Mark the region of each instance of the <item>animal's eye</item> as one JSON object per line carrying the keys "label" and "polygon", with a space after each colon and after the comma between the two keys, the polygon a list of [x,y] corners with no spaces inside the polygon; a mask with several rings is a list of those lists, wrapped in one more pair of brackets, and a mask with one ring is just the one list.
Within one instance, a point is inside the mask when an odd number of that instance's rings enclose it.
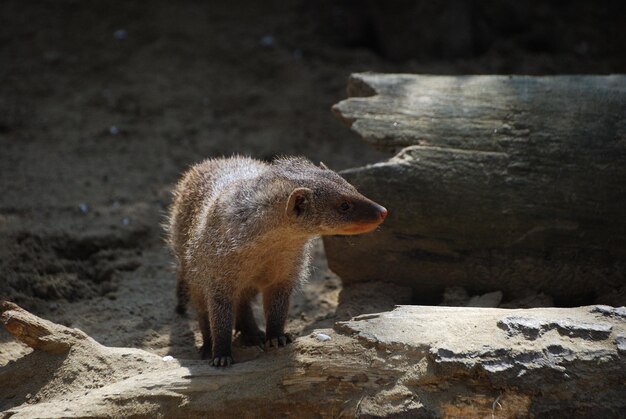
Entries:
{"label": "animal's eye", "polygon": [[349,202],[345,201],[340,204],[339,209],[342,212],[346,212],[350,210],[351,209],[351,205]]}

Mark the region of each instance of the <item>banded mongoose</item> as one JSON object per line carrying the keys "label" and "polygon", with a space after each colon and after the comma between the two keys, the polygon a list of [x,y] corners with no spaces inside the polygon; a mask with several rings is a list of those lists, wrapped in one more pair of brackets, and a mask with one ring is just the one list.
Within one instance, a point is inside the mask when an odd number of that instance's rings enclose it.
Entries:
{"label": "banded mongoose", "polygon": [[[240,333],[244,345],[264,345],[265,349],[286,345],[291,340],[284,332],[291,292],[307,275],[312,239],[318,235],[357,234],[373,231],[387,217],[387,209],[360,194],[339,175],[322,164],[318,167],[304,158],[281,158],[269,163],[241,157],[210,159],[191,167],[177,184],[167,226],[169,243],[177,260],[177,311],[184,314],[189,298],[195,307],[203,340],[200,354],[214,366],[226,366],[232,364],[231,345],[233,324]],[[261,291],[263,295],[263,305],[266,322],[266,333],[260,332],[253,315],[250,302]]]}

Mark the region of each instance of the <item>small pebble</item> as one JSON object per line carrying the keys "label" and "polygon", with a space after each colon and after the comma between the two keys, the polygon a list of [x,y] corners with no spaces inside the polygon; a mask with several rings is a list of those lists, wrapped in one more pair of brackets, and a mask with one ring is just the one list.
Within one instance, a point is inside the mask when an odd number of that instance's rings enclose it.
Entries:
{"label": "small pebble", "polygon": [[115,31],[113,35],[115,39],[119,40],[123,40],[127,38],[128,34],[126,30],[124,29],[119,29]]}
{"label": "small pebble", "polygon": [[78,206],[81,212],[85,214],[88,213],[89,209],[88,205],[85,203],[80,203]]}
{"label": "small pebble", "polygon": [[125,225],[129,225],[130,223],[130,219],[128,218],[123,218],[122,220],[122,224]]}
{"label": "small pebble", "polygon": [[331,340],[331,338],[329,335],[322,333],[316,333],[315,335],[316,339],[323,342],[326,341]]}
{"label": "small pebble", "polygon": [[262,37],[259,42],[262,47],[270,47],[274,45],[275,43],[275,38],[271,35],[266,35]]}
{"label": "small pebble", "polygon": [[110,134],[115,136],[115,135],[119,134],[120,131],[118,127],[116,126],[111,126],[109,130]]}
{"label": "small pebble", "polygon": [[165,362],[169,362],[174,360],[174,357],[170,355],[165,355],[167,356],[163,356],[162,359]]}

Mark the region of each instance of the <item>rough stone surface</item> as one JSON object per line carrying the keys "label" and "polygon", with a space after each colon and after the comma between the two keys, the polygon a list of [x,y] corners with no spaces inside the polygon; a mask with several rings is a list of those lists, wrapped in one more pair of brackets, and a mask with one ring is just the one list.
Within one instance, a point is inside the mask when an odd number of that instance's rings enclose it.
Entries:
{"label": "rough stone surface", "polygon": [[551,330],[556,330],[559,334],[573,338],[581,338],[591,340],[602,340],[607,339],[610,335],[612,328],[611,324],[601,323],[589,323],[579,322],[568,318],[549,321],[537,318],[511,316],[503,319],[498,322],[498,326],[507,332],[510,336],[520,334],[529,339],[535,339],[547,332]]}
{"label": "rough stone surface", "polygon": [[429,396],[470,388],[474,391],[482,386],[487,392],[499,390],[518,409],[510,416],[557,415],[572,412],[585,416],[597,409],[598,414],[617,418],[626,411],[626,388],[622,385],[626,375],[626,359],[624,355],[626,321],[613,317],[606,319],[591,306],[572,309],[548,308],[516,310],[439,307],[401,306],[391,312],[364,316],[339,324],[335,329],[351,334],[366,344],[388,353],[402,352],[415,359],[425,356],[429,361],[429,372],[417,382],[428,388]]}
{"label": "rough stone surface", "polygon": [[[39,349],[0,370],[0,416],[16,418],[91,417],[251,417],[269,417],[296,416],[305,418],[324,417],[622,417],[626,410],[626,358],[624,354],[626,323],[621,318],[604,315],[593,307],[514,310],[479,308],[400,306],[389,312],[367,314],[297,339],[292,345],[225,369],[216,369],[198,360],[173,359],[166,362],[156,355],[130,348],[107,348],[79,331],[45,321],[11,304],[3,304],[2,322],[15,337]],[[544,331],[528,338],[522,333],[510,333],[499,325],[504,321],[528,329]],[[593,331],[573,336],[560,333],[560,329]],[[62,354],[46,343],[51,341],[64,344]],[[597,330],[609,332],[606,338],[596,339]],[[319,340],[320,333],[330,339]],[[514,322],[510,319],[535,319]]]}
{"label": "rough stone surface", "polygon": [[620,335],[616,337],[616,343],[619,354],[626,355],[626,336]]}
{"label": "rough stone surface", "polygon": [[622,306],[623,307],[613,307],[605,305],[598,305],[593,308],[593,312],[602,314],[606,316],[613,317],[618,317],[626,320],[626,307]]}
{"label": "rough stone surface", "polygon": [[626,118],[626,76],[563,76],[541,77],[513,76],[424,76],[397,74],[357,74],[352,76],[348,90],[351,97],[335,105],[334,112],[366,141],[389,152],[401,151],[386,162],[344,171],[341,175],[389,210],[389,216],[377,232],[357,237],[327,237],[324,241],[331,269],[347,283],[385,279],[413,288],[416,302],[438,303],[446,286],[463,286],[471,295],[501,290],[506,301],[528,292],[549,294],[557,305],[577,305],[593,303],[593,296],[607,295],[622,286],[626,271],[626,219],[622,214],[626,203]]}

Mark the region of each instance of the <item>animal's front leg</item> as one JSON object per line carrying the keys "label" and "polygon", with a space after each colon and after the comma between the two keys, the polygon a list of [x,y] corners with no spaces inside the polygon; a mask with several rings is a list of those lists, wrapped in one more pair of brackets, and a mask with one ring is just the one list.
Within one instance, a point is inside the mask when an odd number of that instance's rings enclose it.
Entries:
{"label": "animal's front leg", "polygon": [[258,346],[262,347],[265,341],[265,334],[259,330],[251,306],[251,302],[258,292],[256,289],[251,288],[242,292],[237,305],[235,327],[236,330],[241,332],[241,339],[244,346]]}
{"label": "animal's front leg", "polygon": [[290,297],[293,287],[291,283],[286,284],[282,283],[266,288],[263,292],[263,299],[266,322],[266,328],[265,349],[267,350],[271,347],[285,346],[286,344],[291,342],[291,338],[284,332],[289,307]]}
{"label": "animal's front leg", "polygon": [[233,361],[231,352],[233,317],[233,298],[218,290],[213,290],[209,295],[209,317],[211,329],[212,345],[212,356],[211,365],[218,367],[229,366]]}

